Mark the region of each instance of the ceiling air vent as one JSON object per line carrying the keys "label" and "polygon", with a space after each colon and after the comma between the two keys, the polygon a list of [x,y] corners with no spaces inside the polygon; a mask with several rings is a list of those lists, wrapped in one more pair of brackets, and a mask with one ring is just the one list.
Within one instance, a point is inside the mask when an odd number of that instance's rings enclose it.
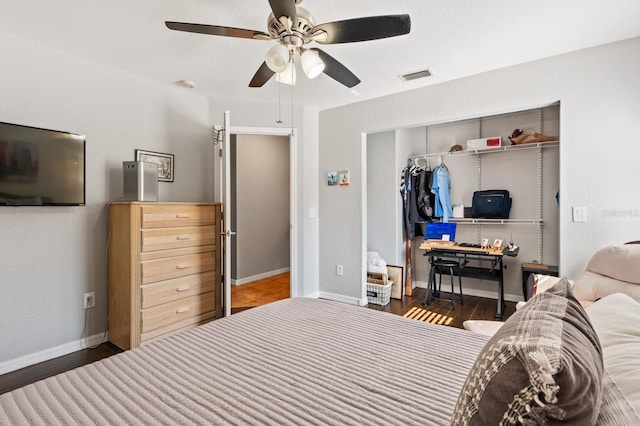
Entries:
{"label": "ceiling air vent", "polygon": [[432,74],[430,70],[429,69],[425,69],[420,71],[409,73],[402,75],[399,76],[401,80],[405,82],[427,77],[431,76]]}

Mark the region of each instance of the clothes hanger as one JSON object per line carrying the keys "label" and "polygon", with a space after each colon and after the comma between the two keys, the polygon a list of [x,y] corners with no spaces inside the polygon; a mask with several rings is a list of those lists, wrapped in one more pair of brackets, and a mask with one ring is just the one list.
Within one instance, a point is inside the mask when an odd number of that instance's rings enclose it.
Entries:
{"label": "clothes hanger", "polygon": [[444,162],[443,157],[441,154],[438,158],[439,164],[439,166],[447,170],[448,170],[446,164]]}
{"label": "clothes hanger", "polygon": [[[421,171],[425,170],[428,166],[428,158],[424,157],[426,158],[416,158],[415,161],[417,166],[420,170]],[[421,163],[422,161],[422,165]]]}

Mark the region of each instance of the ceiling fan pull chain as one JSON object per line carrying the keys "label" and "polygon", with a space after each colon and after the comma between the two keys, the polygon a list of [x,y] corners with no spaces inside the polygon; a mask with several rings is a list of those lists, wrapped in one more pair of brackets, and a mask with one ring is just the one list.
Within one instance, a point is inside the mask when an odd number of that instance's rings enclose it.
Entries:
{"label": "ceiling fan pull chain", "polygon": [[[291,88],[291,127],[293,133],[294,121],[293,119],[294,115],[294,85],[292,85]],[[294,69],[293,62],[293,57],[291,60],[292,64],[291,70],[292,76],[292,80],[293,78]]]}
{"label": "ceiling fan pull chain", "polygon": [[281,116],[281,84],[277,83],[278,89],[278,118],[276,122],[276,123],[280,124],[282,123]]}

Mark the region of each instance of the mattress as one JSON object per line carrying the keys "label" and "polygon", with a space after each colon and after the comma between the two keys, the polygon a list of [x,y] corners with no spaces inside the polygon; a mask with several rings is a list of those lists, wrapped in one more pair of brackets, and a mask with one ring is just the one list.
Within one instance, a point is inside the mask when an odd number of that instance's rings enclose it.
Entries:
{"label": "mattress", "polygon": [[320,299],[292,298],[242,312],[144,346],[102,360],[0,395],[0,424],[30,424],[169,425],[210,424],[239,425],[376,425],[439,425],[448,424],[460,390],[471,367],[488,338],[459,329],[426,323],[379,311]]}

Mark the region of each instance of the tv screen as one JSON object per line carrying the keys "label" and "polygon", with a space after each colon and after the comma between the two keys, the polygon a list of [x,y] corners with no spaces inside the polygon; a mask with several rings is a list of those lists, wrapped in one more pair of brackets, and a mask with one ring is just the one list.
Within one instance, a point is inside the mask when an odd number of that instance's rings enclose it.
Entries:
{"label": "tv screen", "polygon": [[0,122],[0,206],[74,206],[85,205],[85,136],[71,133]]}

